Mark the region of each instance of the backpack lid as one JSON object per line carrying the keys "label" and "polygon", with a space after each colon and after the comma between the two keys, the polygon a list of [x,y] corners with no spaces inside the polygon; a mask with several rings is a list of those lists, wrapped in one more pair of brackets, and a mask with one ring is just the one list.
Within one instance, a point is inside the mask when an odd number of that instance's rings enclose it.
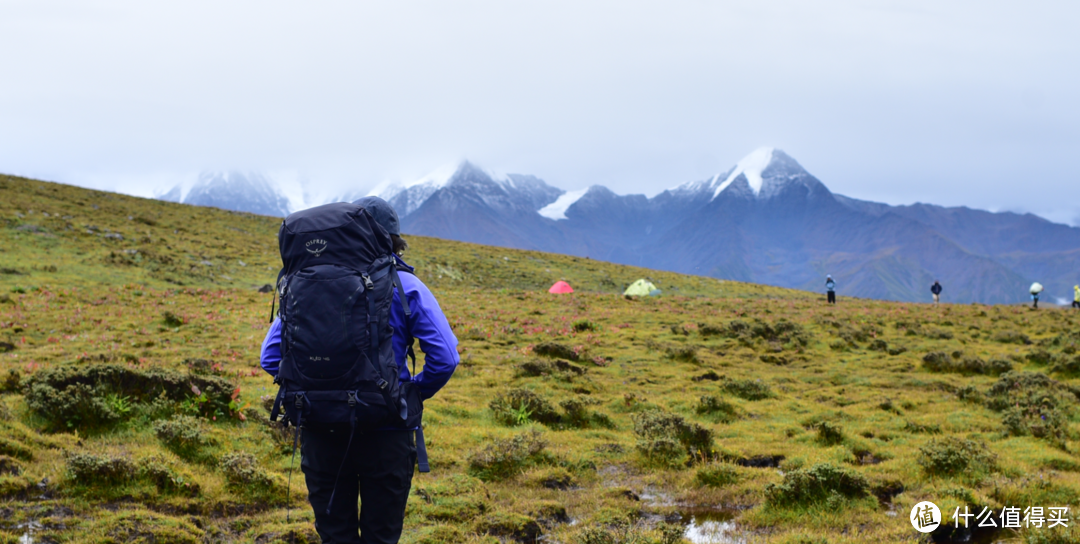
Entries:
{"label": "backpack lid", "polygon": [[292,213],[284,220],[279,231],[279,248],[286,275],[312,265],[337,265],[362,270],[381,257],[390,255],[392,251],[392,242],[389,235],[362,206],[351,203],[332,203]]}

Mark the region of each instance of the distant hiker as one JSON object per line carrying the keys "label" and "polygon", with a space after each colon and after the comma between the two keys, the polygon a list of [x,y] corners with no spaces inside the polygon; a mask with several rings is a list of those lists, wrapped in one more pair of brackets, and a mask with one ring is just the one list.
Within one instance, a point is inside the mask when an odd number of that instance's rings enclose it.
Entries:
{"label": "distant hiker", "polygon": [[1080,285],[1074,285],[1074,300],[1072,304],[1072,308],[1080,308]]}
{"label": "distant hiker", "polygon": [[827,275],[827,279],[825,284],[827,291],[827,302],[832,304],[836,304],[835,287],[835,281],[831,277],[831,275]]}
{"label": "distant hiker", "polygon": [[1030,290],[1029,289],[1033,302],[1033,308],[1038,308],[1039,294],[1043,291],[1043,287],[1040,283],[1036,282],[1031,285]]}
{"label": "distant hiker", "polygon": [[[285,407],[288,421],[297,426],[296,437],[302,437],[301,462],[318,533],[325,544],[398,543],[415,466],[423,473],[429,471],[421,424],[422,404],[448,382],[458,363],[457,340],[434,296],[400,257],[408,243],[401,237],[397,213],[383,199],[368,197],[353,203],[334,203],[295,213],[284,220],[278,236],[284,267],[277,286],[282,308],[263,341],[260,365],[282,385],[270,419],[276,419],[279,404]],[[426,356],[422,373],[412,375],[406,358],[412,359],[415,373],[414,337]]]}
{"label": "distant hiker", "polygon": [[933,297],[934,304],[938,304],[940,299],[940,294],[942,291],[942,287],[937,279],[933,284],[931,290]]}

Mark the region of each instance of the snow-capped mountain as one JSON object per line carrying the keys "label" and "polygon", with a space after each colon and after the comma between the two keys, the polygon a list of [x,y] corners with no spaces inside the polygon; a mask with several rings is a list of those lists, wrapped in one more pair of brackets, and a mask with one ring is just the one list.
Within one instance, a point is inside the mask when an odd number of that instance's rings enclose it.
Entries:
{"label": "snow-capped mountain", "polygon": [[367,196],[379,196],[392,204],[402,217],[410,216],[440,191],[462,194],[468,194],[494,209],[536,211],[556,199],[562,191],[548,185],[534,176],[515,174],[499,174],[477,167],[466,160],[458,164],[446,165],[417,180],[406,182],[382,182],[369,192]]}
{"label": "snow-capped mountain", "polygon": [[[556,252],[673,271],[820,291],[826,273],[836,278],[840,295],[912,301],[929,301],[929,287],[936,278],[945,286],[944,298],[951,302],[1023,302],[1026,298],[1026,286],[1036,279],[1047,286],[1047,297],[1070,295],[1080,264],[1080,229],[1052,223],[1034,216],[925,205],[891,206],[836,195],[782,150],[760,147],[729,169],[708,178],[679,185],[652,197],[616,194],[600,184],[568,191],[556,188],[531,175],[493,173],[467,161],[443,167],[409,182],[382,182],[370,191],[355,191],[330,200],[350,202],[366,194],[381,196],[397,208],[404,233],[509,247]],[[232,173],[206,173],[189,186],[177,186],[161,199],[281,216],[294,209],[315,204],[301,186],[283,189],[265,175]]]}
{"label": "snow-capped mountain", "polygon": [[823,185],[798,164],[795,160],[782,151],[771,147],[761,147],[746,156],[730,169],[707,179],[691,182],[666,190],[674,198],[684,198],[699,199],[707,195],[710,201],[719,197],[723,193],[730,195],[736,194],[757,199],[770,199],[795,186],[801,186],[815,191],[824,189]]}
{"label": "snow-capped mountain", "polygon": [[[1020,302],[1032,277],[1065,289],[1069,271],[1080,267],[1080,230],[1027,216],[925,206],[897,207],[859,201],[836,195],[782,150],[760,147],[727,170],[710,177],[671,188],[649,199],[642,195],[619,195],[600,185],[564,192],[530,176],[493,174],[467,162],[439,170],[411,183],[383,183],[371,192],[389,200],[402,214],[402,229],[408,233],[519,248],[552,251],[674,271],[817,290],[825,275],[832,274],[844,287],[840,294],[915,301],[927,299],[926,291],[935,278],[943,281],[953,301]],[[963,224],[977,218],[980,228],[1019,229],[991,245]],[[1022,233],[1037,231],[1042,241],[1034,243]]]}
{"label": "snow-capped mountain", "polygon": [[208,206],[231,210],[281,217],[286,217],[293,207],[280,186],[267,176],[258,172],[225,171],[227,172],[205,172],[189,183],[181,183],[156,198],[163,200],[201,206]]}

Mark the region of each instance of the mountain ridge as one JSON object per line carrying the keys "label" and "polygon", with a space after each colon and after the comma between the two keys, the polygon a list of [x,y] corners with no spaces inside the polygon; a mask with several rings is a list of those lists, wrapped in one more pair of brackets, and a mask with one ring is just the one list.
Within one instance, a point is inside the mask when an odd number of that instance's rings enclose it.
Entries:
{"label": "mountain ridge", "polygon": [[[700,180],[683,183],[651,197],[639,194],[620,195],[599,184],[572,191],[555,188],[533,175],[493,173],[468,161],[443,166],[413,182],[382,182],[365,194],[383,197],[400,212],[403,232],[496,246],[555,252],[638,266],[817,291],[826,273],[838,279],[840,295],[911,301],[929,300],[928,287],[936,278],[944,282],[946,301],[1016,303],[1026,301],[1026,284],[1038,279],[1053,293],[1071,292],[1073,270],[1080,270],[1080,228],[1057,224],[1035,216],[923,204],[894,206],[837,195],[782,150],[762,146],[727,170]],[[362,193],[354,192],[339,199],[354,200]],[[262,207],[273,198],[261,195]]]}

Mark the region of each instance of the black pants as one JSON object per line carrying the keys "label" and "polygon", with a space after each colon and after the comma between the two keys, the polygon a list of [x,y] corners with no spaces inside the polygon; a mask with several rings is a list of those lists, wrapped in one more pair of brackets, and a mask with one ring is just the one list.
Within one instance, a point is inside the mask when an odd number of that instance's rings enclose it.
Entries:
{"label": "black pants", "polygon": [[828,303],[836,303],[836,299],[835,292],[833,291],[828,291],[827,294]]}
{"label": "black pants", "polygon": [[[386,431],[356,432],[346,462],[342,466],[349,435],[349,429],[331,431],[304,428],[302,432],[302,467],[308,489],[309,499],[315,514],[316,529],[324,544],[384,544],[397,543],[402,532],[404,515],[416,460],[416,450],[413,431]],[[326,512],[336,481],[337,485],[330,514]],[[361,504],[358,514],[358,498]],[[339,466],[342,473],[338,479]]]}
{"label": "black pants", "polygon": [[1072,304],[1072,307],[1075,308],[1080,308],[1080,301],[1076,301],[1074,300]]}

